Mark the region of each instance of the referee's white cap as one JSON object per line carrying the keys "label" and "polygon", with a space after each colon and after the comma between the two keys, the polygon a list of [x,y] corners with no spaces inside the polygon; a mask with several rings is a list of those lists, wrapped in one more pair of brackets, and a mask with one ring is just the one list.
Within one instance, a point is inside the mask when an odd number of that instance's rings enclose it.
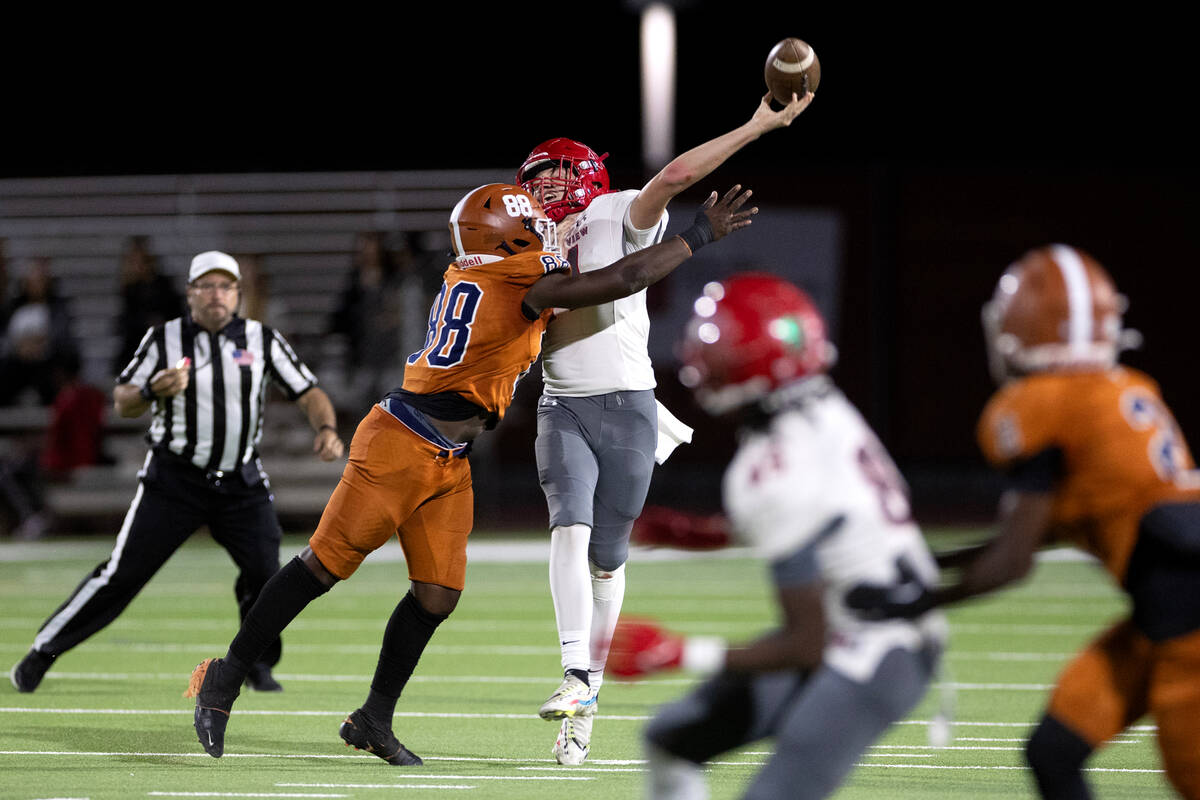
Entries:
{"label": "referee's white cap", "polygon": [[237,261],[229,255],[220,251],[213,250],[200,253],[192,259],[188,275],[189,283],[212,271],[222,271],[232,275],[235,280],[240,280],[240,270]]}

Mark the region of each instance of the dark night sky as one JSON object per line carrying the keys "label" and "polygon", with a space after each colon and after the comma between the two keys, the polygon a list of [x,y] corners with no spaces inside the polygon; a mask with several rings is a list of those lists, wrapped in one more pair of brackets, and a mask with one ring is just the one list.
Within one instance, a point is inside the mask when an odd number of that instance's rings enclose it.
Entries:
{"label": "dark night sky", "polygon": [[[294,32],[272,22],[210,19],[118,35],[74,34],[24,52],[11,49],[5,136],[0,176],[508,166],[549,135],[571,135],[613,154],[609,164],[618,174],[640,170],[636,3],[580,3],[549,13],[549,7],[454,6],[454,13],[405,10],[387,19],[307,20]],[[1195,125],[1186,121],[1196,73],[1179,20],[1151,15],[1103,19],[1007,4],[961,16],[907,11],[822,13],[820,9],[781,13],[778,3],[696,1],[679,10],[677,150],[689,147],[738,124],[751,113],[762,90],[762,64],[771,45],[788,34],[809,40],[822,58],[823,77],[820,95],[795,135],[769,137],[738,156],[737,165],[785,171],[887,164],[1054,163],[1158,165],[1190,157]]]}

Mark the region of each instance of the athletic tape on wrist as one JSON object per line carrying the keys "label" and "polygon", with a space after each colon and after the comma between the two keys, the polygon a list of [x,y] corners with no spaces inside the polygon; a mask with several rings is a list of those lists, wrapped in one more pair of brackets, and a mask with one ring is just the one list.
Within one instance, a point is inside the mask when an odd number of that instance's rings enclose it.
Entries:
{"label": "athletic tape on wrist", "polygon": [[693,253],[701,247],[714,240],[714,233],[708,217],[702,211],[697,213],[694,224],[690,227],[677,235],[689,248]]}
{"label": "athletic tape on wrist", "polygon": [[724,667],[727,645],[726,640],[721,637],[703,636],[689,636],[685,641],[681,666],[686,670],[704,674],[711,674],[719,671]]}

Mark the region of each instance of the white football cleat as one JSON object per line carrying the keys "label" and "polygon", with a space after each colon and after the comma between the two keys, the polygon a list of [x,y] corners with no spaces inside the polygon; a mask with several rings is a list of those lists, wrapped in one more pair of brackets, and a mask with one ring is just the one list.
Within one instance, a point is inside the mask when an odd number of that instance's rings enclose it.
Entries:
{"label": "white football cleat", "polygon": [[552,752],[559,764],[564,765],[577,766],[582,764],[587,757],[590,749],[590,738],[595,717],[594,714],[578,715],[574,717],[567,717],[563,719]]}
{"label": "white football cleat", "polygon": [[546,720],[551,720],[589,715],[594,712],[595,697],[587,684],[573,675],[567,675],[558,688],[542,705],[539,710],[539,716]]}

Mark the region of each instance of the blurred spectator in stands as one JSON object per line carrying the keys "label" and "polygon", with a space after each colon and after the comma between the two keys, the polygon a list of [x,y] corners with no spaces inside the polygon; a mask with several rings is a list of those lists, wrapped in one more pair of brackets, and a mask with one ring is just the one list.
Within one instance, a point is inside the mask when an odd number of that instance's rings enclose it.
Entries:
{"label": "blurred spectator in stands", "polygon": [[109,400],[105,392],[81,379],[81,363],[78,354],[70,353],[63,358],[56,368],[56,378],[59,388],[53,404],[51,420],[39,459],[42,472],[50,480],[65,480],[76,468],[113,462],[103,451],[104,427]]}
{"label": "blurred spectator in stands", "polygon": [[78,467],[114,462],[103,450],[105,420],[109,399],[103,391],[83,381],[80,376],[81,361],[78,352],[70,351],[54,362],[53,378],[58,388],[45,435],[33,433],[8,438],[0,455],[0,512],[15,539],[28,540],[41,539],[48,531],[54,519],[50,509],[45,506],[45,483],[66,481]]}
{"label": "blurred spectator in stands", "polygon": [[9,306],[5,351],[0,358],[0,405],[32,404],[51,405],[57,392],[56,370],[61,368],[63,359],[79,352],[71,334],[71,320],[67,302],[56,292],[49,259],[36,258],[29,261],[19,287],[19,292]]}
{"label": "blurred spectator in stands", "polygon": [[[291,329],[287,324],[288,309],[286,301],[271,292],[270,275],[262,269],[260,256],[256,254],[238,254],[234,256],[241,268],[241,278],[240,282],[241,300],[239,315],[245,318],[258,320],[276,329]],[[298,337],[293,334],[290,338],[295,342]]]}
{"label": "blurred spectator in stands", "polygon": [[126,241],[121,261],[121,309],[114,323],[121,342],[111,367],[113,374],[119,373],[130,360],[148,329],[180,315],[183,305],[182,298],[174,286],[172,280],[159,271],[157,259],[150,250],[147,236],[131,236]]}
{"label": "blurred spectator in stands", "polygon": [[9,301],[10,278],[9,274],[7,252],[7,240],[0,236],[0,340],[4,335],[4,329],[8,325],[7,312]]}
{"label": "blurred spectator in stands", "polygon": [[[419,260],[410,234],[402,234],[393,250],[382,232],[363,232],[357,237],[349,283],[343,292],[331,322],[331,331],[346,336],[349,350],[347,362],[351,401],[356,406],[368,405],[378,396],[400,384],[405,357],[420,347],[428,312],[428,300],[416,266]],[[405,342],[405,330],[412,340]]]}
{"label": "blurred spectator in stands", "polygon": [[38,466],[38,447],[32,442],[22,443],[9,442],[0,458],[0,515],[6,528],[14,539],[31,540],[42,538],[50,527],[50,516],[44,506],[42,479]]}

